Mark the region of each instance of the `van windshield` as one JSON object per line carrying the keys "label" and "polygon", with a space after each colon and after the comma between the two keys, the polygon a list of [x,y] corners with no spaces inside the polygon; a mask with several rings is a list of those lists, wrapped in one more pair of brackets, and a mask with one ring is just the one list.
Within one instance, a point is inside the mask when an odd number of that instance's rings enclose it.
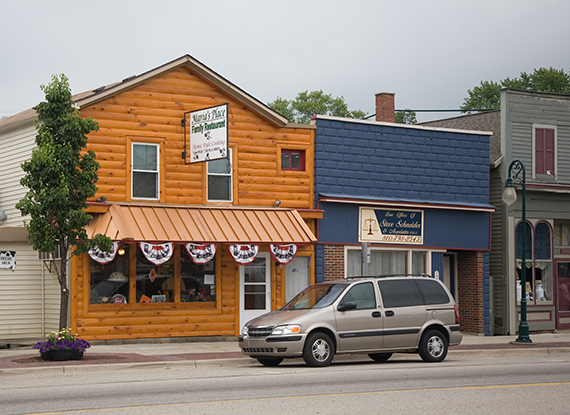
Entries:
{"label": "van windshield", "polygon": [[305,309],[322,308],[328,306],[334,302],[346,288],[349,284],[338,283],[334,284],[323,283],[310,286],[301,292],[282,308],[282,310],[294,310]]}

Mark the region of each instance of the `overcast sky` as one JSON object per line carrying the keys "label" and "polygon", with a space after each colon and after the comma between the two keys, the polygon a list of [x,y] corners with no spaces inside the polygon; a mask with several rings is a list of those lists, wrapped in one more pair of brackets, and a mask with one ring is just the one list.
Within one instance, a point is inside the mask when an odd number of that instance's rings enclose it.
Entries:
{"label": "overcast sky", "polygon": [[[299,91],[320,89],[335,96],[343,96],[351,110],[374,111],[374,93],[395,92],[397,109],[458,109],[470,89],[484,80],[497,81],[542,67],[570,70],[570,1],[566,0],[375,0],[288,0],[284,1],[224,0],[134,0],[60,1],[0,0],[0,117],[8,116],[32,107],[44,98],[39,86],[49,83],[52,74],[63,73],[69,78],[73,93],[83,92],[142,73],[187,54],[192,56],[261,101],[266,103],[278,97],[293,99]],[[449,117],[457,114],[418,113],[418,121]]]}

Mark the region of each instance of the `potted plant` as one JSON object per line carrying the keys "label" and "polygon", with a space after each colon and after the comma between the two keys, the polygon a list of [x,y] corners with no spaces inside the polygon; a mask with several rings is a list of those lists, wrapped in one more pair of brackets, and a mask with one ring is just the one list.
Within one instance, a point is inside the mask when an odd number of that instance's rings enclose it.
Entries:
{"label": "potted plant", "polygon": [[42,360],[62,361],[67,360],[80,360],[83,356],[85,350],[91,346],[87,340],[79,339],[77,334],[73,334],[70,329],[62,329],[61,331],[48,334],[46,340],[38,343],[33,347],[39,349]]}

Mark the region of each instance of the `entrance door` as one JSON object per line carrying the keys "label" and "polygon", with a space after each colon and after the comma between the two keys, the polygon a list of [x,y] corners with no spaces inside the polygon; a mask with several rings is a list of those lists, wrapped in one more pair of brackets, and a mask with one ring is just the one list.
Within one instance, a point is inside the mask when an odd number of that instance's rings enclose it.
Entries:
{"label": "entrance door", "polygon": [[570,261],[557,261],[556,268],[557,271],[556,280],[557,293],[556,298],[556,329],[570,329]]}
{"label": "entrance door", "polygon": [[290,301],[291,299],[301,291],[310,285],[310,276],[309,269],[310,257],[304,256],[297,256],[290,263],[286,264],[285,268],[286,282],[285,280],[286,292],[286,302]]}
{"label": "entrance door", "polygon": [[258,254],[255,260],[249,264],[240,266],[240,330],[246,322],[256,317],[271,311],[271,276],[270,255],[267,251]]}

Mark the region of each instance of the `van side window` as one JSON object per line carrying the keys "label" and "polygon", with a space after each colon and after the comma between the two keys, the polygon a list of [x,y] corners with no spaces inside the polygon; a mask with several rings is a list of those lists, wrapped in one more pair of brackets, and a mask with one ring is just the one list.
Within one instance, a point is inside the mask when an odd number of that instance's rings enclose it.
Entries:
{"label": "van side window", "polygon": [[374,288],[371,282],[364,283],[355,285],[347,292],[342,301],[345,303],[349,301],[353,301],[357,304],[357,309],[361,309],[376,308],[376,301],[375,297]]}
{"label": "van side window", "polygon": [[413,279],[408,280],[383,280],[378,281],[381,293],[383,304],[385,308],[390,308],[411,306],[424,305],[424,302],[417,285]]}
{"label": "van side window", "polygon": [[426,280],[415,280],[418,286],[425,302],[425,304],[446,304],[450,302],[449,296],[443,287],[439,283],[434,280],[424,279]]}

